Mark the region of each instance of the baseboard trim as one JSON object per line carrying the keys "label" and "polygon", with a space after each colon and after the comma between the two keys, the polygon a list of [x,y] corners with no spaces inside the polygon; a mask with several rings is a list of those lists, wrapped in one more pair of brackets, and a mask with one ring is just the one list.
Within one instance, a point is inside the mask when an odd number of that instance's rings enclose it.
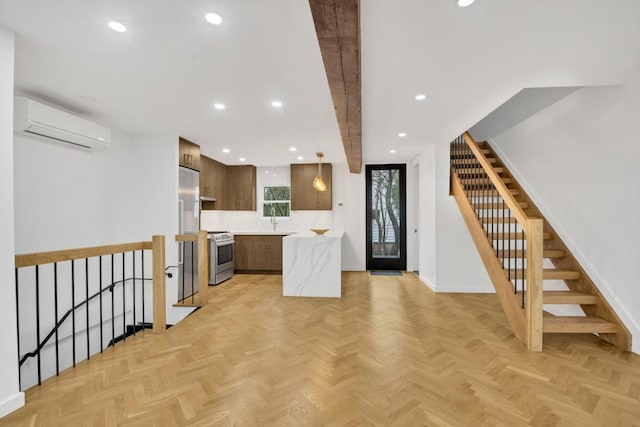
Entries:
{"label": "baseboard trim", "polygon": [[24,406],[25,402],[24,393],[22,392],[18,392],[11,396],[0,402],[0,418],[5,416]]}

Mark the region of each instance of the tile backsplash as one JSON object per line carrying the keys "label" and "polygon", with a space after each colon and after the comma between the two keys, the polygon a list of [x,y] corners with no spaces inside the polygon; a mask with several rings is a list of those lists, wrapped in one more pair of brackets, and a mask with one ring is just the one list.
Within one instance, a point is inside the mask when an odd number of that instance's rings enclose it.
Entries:
{"label": "tile backsplash", "polygon": [[[201,228],[210,231],[258,231],[262,232],[273,231],[273,226],[270,221],[270,218],[263,218],[258,211],[223,211],[207,210],[201,212]],[[292,211],[290,218],[276,218],[277,222],[276,231],[287,232],[294,232],[308,230],[314,228],[332,228],[333,216],[332,211]]]}

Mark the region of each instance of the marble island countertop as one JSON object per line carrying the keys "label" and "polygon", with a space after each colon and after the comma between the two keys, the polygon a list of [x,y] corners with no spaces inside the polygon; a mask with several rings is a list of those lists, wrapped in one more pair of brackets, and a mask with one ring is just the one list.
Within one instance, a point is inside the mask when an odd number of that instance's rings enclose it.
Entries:
{"label": "marble island countertop", "polygon": [[283,237],[283,295],[297,297],[341,297],[341,243],[344,232],[340,230],[329,230],[323,235],[318,235],[309,230]]}
{"label": "marble island countertop", "polygon": [[318,236],[320,237],[337,238],[342,238],[344,234],[344,230],[330,230],[323,234],[317,234],[310,230],[306,230],[291,234],[290,237],[297,238],[310,238]]}
{"label": "marble island countertop", "polygon": [[284,236],[288,236],[297,233],[296,231],[280,231],[259,230],[255,231],[231,231],[232,234],[237,235],[272,235],[277,236],[279,235]]}

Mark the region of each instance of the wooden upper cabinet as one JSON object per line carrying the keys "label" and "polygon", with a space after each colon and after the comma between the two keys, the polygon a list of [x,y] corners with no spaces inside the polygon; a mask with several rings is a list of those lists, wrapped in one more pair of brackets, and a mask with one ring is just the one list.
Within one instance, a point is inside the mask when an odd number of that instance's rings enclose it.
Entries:
{"label": "wooden upper cabinet", "polygon": [[230,210],[242,210],[255,211],[257,203],[256,200],[256,167],[252,165],[242,165],[238,166],[227,166],[227,187],[225,205],[225,209]]}
{"label": "wooden upper cabinet", "polygon": [[317,175],[317,163],[309,164],[291,164],[291,210],[332,210],[332,165],[329,163],[322,163],[322,177],[328,189],[324,192],[317,191],[312,185],[314,180]]}
{"label": "wooden upper cabinet", "polygon": [[200,170],[200,146],[180,137],[179,140],[179,165],[198,171]]}
{"label": "wooden upper cabinet", "polygon": [[202,200],[202,210],[221,210],[226,209],[225,203],[226,197],[227,175],[227,166],[211,158],[201,155],[200,158],[200,193],[202,197],[217,199],[213,201]]}

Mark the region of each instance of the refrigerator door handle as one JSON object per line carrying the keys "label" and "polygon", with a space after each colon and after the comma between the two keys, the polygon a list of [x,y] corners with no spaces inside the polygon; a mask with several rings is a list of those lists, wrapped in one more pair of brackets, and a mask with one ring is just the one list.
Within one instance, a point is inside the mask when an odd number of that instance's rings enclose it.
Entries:
{"label": "refrigerator door handle", "polygon": [[[182,235],[184,231],[184,204],[183,200],[179,200],[178,204],[179,204],[179,226],[178,235]],[[179,242],[178,253],[178,264],[181,265],[184,263],[183,255],[184,249],[184,242]]]}

